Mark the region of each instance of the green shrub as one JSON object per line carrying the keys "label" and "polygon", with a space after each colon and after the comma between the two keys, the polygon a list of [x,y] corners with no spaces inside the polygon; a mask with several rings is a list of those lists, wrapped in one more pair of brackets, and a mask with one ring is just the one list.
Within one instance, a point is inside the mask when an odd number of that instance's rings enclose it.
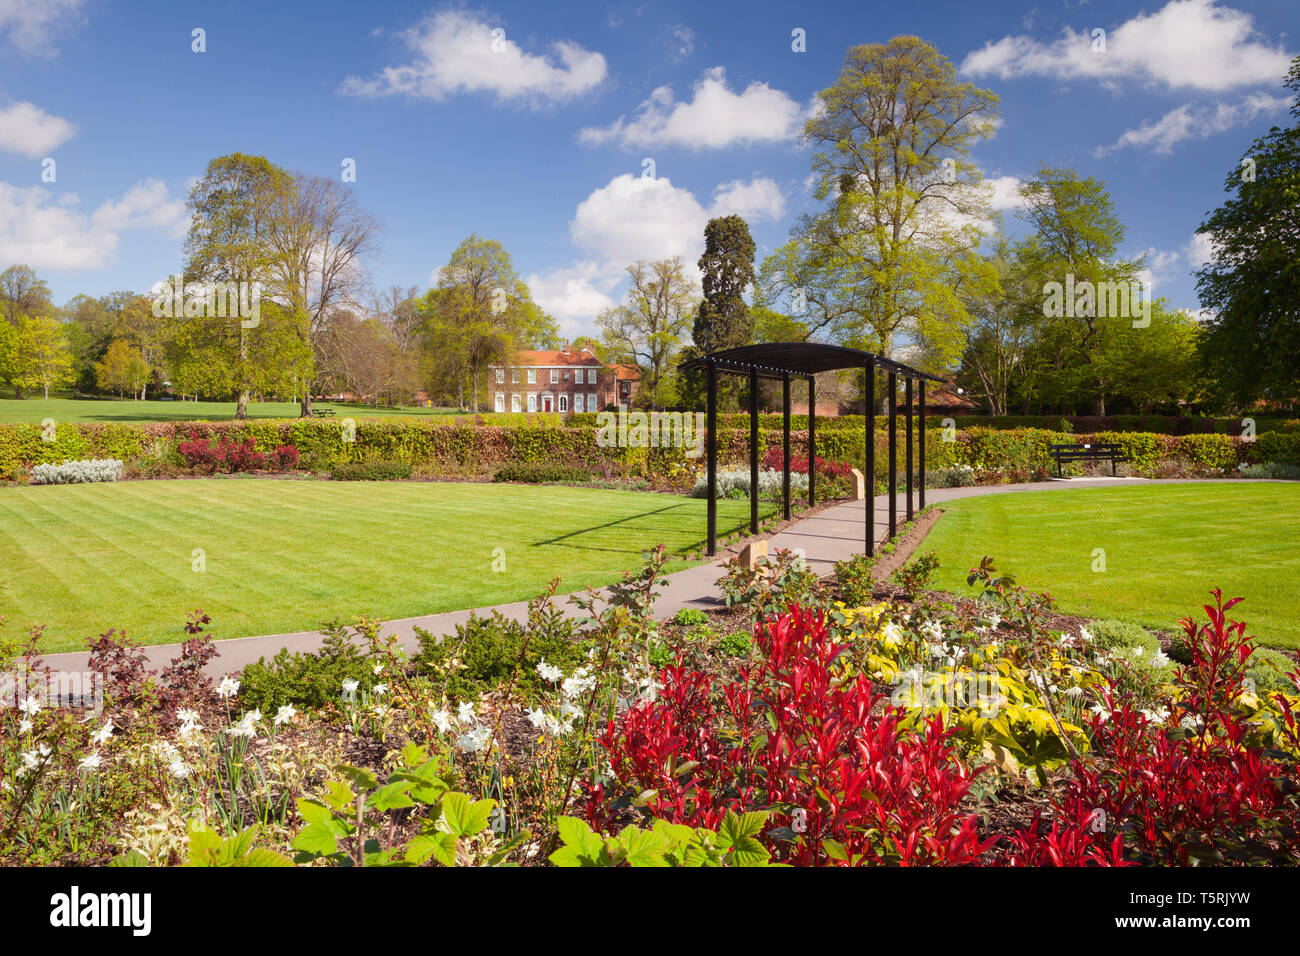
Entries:
{"label": "green shrub", "polygon": [[718,639],[716,646],[721,653],[730,657],[746,657],[750,655],[753,645],[753,634],[743,630],[737,630]]}
{"label": "green shrub", "polygon": [[707,625],[709,621],[708,615],[702,610],[695,608],[681,608],[673,618],[674,623],[681,626],[692,626]]}
{"label": "green shrub", "polygon": [[525,462],[505,465],[497,470],[492,478],[497,482],[536,483],[586,483],[591,481],[592,474],[583,468],[554,464]]}
{"label": "green shrub", "polygon": [[1283,653],[1267,648],[1256,647],[1248,662],[1247,677],[1255,682],[1256,693],[1297,692],[1296,686],[1287,675],[1296,672],[1300,667],[1295,661]]}
{"label": "green shrub", "polygon": [[834,572],[841,594],[841,598],[848,607],[860,607],[869,604],[873,597],[874,589],[871,572],[875,557],[859,554],[849,559],[835,563]]}
{"label": "green shrub", "polygon": [[939,560],[935,552],[929,551],[894,572],[892,579],[903,588],[908,595],[915,595],[928,588],[934,574],[939,566]]}
{"label": "green shrub", "polygon": [[314,653],[295,652],[291,654],[283,647],[268,664],[264,657],[244,668],[241,674],[240,700],[243,707],[260,709],[264,714],[274,714],[279,707],[288,704],[303,708],[320,709],[333,702],[337,702],[344,696],[343,681],[357,681],[363,688],[374,682],[373,663],[366,653],[351,640],[346,629],[336,624],[326,629],[322,648]]}
{"label": "green shrub", "polygon": [[330,474],[334,480],[357,481],[397,480],[411,478],[412,470],[409,464],[398,461],[371,461],[367,462],[353,462],[336,465]]}
{"label": "green shrub", "polygon": [[1136,646],[1140,646],[1152,653],[1159,648],[1159,643],[1152,634],[1140,626],[1127,621],[1110,619],[1093,621],[1086,625],[1087,630],[1092,634],[1095,644],[1102,649],[1109,650]]}
{"label": "green shrub", "polygon": [[585,661],[584,643],[578,641],[578,620],[556,616],[530,635],[526,624],[508,618],[494,610],[490,616],[471,615],[470,620],[456,626],[455,635],[436,636],[421,628],[414,629],[421,647],[413,661],[419,671],[443,685],[449,695],[461,699],[473,699],[514,679],[516,688],[528,693],[547,686],[536,670],[541,660],[568,672]]}

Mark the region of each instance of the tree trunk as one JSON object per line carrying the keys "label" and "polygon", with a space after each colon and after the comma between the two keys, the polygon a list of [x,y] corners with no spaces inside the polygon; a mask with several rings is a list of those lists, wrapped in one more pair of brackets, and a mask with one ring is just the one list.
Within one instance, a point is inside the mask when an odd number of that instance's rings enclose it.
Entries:
{"label": "tree trunk", "polygon": [[[246,420],[249,397],[249,390],[242,382],[238,396],[235,420]],[[247,375],[247,331],[241,324],[239,346],[240,372],[242,378]]]}
{"label": "tree trunk", "polygon": [[300,418],[309,418],[313,416],[311,405],[312,398],[311,394],[310,383],[308,383],[304,390],[302,398],[300,402]]}

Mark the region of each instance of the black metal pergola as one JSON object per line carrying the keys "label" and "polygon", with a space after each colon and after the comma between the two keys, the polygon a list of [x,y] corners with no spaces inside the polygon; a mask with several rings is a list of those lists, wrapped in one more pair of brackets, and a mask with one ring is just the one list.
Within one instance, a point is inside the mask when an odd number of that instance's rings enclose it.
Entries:
{"label": "black metal pergola", "polygon": [[708,555],[716,555],[717,385],[719,372],[749,376],[750,528],[755,535],[759,530],[758,485],[758,384],[760,377],[783,382],[783,517],[790,520],[790,458],[791,382],[795,376],[808,380],[808,461],[808,505],[815,504],[816,474],[815,375],[822,372],[862,367],[865,380],[865,554],[874,554],[874,529],[875,413],[873,406],[876,369],[887,373],[889,401],[889,538],[897,535],[897,379],[903,377],[905,384],[906,423],[906,518],[913,518],[913,381],[917,382],[922,433],[919,445],[919,507],[925,508],[925,451],[924,428],[926,381],[943,382],[940,378],[863,350],[810,342],[751,345],[714,352],[683,363],[682,369],[703,369],[707,375],[707,495]]}

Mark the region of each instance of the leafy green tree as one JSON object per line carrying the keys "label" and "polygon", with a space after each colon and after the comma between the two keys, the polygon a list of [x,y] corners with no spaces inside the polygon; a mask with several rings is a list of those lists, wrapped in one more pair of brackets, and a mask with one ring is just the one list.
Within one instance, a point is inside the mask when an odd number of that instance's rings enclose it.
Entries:
{"label": "leafy green tree", "polygon": [[996,279],[980,252],[983,235],[980,226],[989,217],[988,194],[968,151],[977,139],[991,135],[998,97],[958,79],[952,63],[917,37],[899,36],[887,43],[850,47],[837,83],[819,94],[820,108],[804,127],[814,151],[812,163],[817,198],[829,202],[823,213],[802,217],[791,239],[765,261],[759,277],[767,303],[783,304],[816,335],[892,356],[899,333],[921,342],[943,363],[956,358],[964,344],[967,298]]}
{"label": "leafy green tree", "polygon": [[1198,273],[1198,289],[1203,307],[1213,313],[1202,346],[1203,357],[1226,397],[1241,406],[1261,397],[1283,400],[1300,396],[1300,219],[1300,59],[1296,57],[1284,83],[1297,97],[1290,113],[1296,122],[1287,129],[1275,127],[1252,143],[1239,166],[1227,175],[1224,190],[1231,195],[1197,230],[1211,240],[1212,258]]}
{"label": "leafy green tree", "polygon": [[422,370],[431,392],[440,396],[453,394],[464,408],[464,388],[469,386],[469,407],[478,412],[480,398],[486,393],[489,365],[505,363],[513,350],[554,347],[558,346],[558,333],[554,320],[532,300],[528,287],[515,270],[511,256],[500,242],[472,235],[462,242],[439,272],[437,284],[418,305],[424,326]]}
{"label": "leafy green tree", "polygon": [[23,386],[43,388],[44,399],[48,399],[51,387],[60,387],[70,383],[72,376],[72,356],[63,326],[57,319],[44,315],[32,316],[18,315],[15,324],[17,335],[17,363]]}
{"label": "leafy green tree", "polygon": [[117,339],[110,344],[103,357],[95,366],[96,383],[100,389],[117,393],[120,399],[128,390],[136,399],[149,373],[148,365],[137,349],[124,339]]}
{"label": "leafy green tree", "polygon": [[640,260],[626,268],[632,282],[621,305],[603,310],[596,319],[606,345],[619,360],[628,359],[641,369],[642,383],[638,400],[653,409],[673,404],[676,399],[676,384],[670,373],[688,325],[699,305],[693,290],[685,275],[681,257],[676,257],[649,263]]}
{"label": "leafy green tree", "polygon": [[[188,204],[192,221],[185,243],[185,282],[224,282],[270,284],[273,276],[282,275],[291,267],[284,262],[285,249],[273,242],[273,228],[295,189],[292,174],[262,157],[236,153],[210,160],[203,178],[189,191]],[[251,391],[271,371],[255,366],[255,353],[273,354],[277,349],[259,349],[253,340],[266,336],[268,331],[249,324],[243,317],[173,316],[171,324],[195,322],[203,328],[198,336],[205,351],[229,349],[234,355],[221,364],[237,397],[236,419],[245,419]],[[171,347],[191,341],[191,332],[171,335]],[[298,323],[306,323],[306,315],[297,314]],[[181,359],[181,364],[192,365],[195,359]],[[306,340],[310,337],[300,329],[300,337]]]}

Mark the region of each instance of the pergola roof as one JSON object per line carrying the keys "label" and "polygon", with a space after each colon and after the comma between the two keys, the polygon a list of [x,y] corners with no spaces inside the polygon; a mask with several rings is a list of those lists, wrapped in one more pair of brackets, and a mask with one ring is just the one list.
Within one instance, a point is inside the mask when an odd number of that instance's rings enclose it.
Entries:
{"label": "pergola roof", "polygon": [[940,382],[945,380],[867,351],[811,341],[749,345],[719,351],[682,363],[682,368],[705,369],[711,365],[719,370],[747,374],[752,371],[763,377],[782,378],[785,374],[806,375],[847,368],[862,368],[868,365],[909,378]]}

